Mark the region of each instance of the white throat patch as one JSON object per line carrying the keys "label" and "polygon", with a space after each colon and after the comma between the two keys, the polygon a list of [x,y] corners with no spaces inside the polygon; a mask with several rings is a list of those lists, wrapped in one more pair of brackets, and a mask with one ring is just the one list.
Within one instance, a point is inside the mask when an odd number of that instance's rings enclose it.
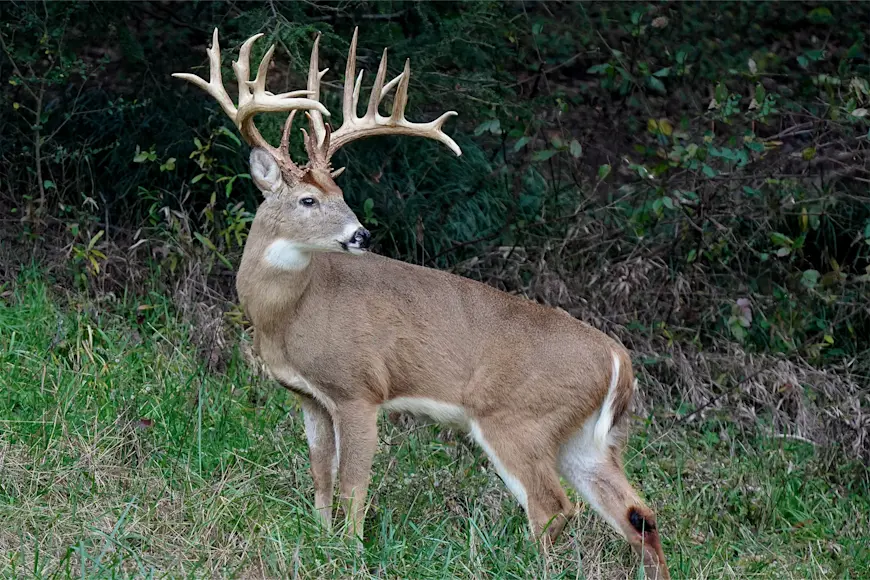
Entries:
{"label": "white throat patch", "polygon": [[273,267],[284,270],[300,270],[306,268],[310,262],[311,258],[310,252],[303,249],[292,241],[285,239],[277,239],[270,244],[266,250],[264,256],[266,263]]}

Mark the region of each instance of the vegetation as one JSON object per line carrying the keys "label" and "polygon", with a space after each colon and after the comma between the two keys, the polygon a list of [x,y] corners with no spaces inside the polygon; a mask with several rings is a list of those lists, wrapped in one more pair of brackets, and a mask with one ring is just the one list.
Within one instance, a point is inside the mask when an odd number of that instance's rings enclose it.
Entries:
{"label": "vegetation", "polygon": [[[578,576],[581,562],[586,577],[630,577],[634,559],[595,517],[583,511],[554,558],[542,560],[524,542],[524,520],[481,454],[455,433],[397,420],[386,422],[368,543],[363,554],[316,530],[309,506],[311,488],[296,402],[248,366],[246,324],[234,301],[233,275],[258,199],[246,173],[247,150],[216,105],[169,73],[202,67],[212,28],[219,25],[226,56],[257,31],[279,46],[269,86],[274,93],[302,86],[313,34],[322,32],[321,60],[331,68],[324,102],[336,114],[346,49],[354,26],[360,26],[360,62],[371,72],[383,46],[390,46],[390,73],[412,58],[410,117],[424,120],[447,108],[460,112],[447,129],[464,150],[457,160],[435,144],[397,138],[365,140],[338,154],[347,201],[374,234],[377,253],[452,271],[563,309],[621,339],[633,352],[642,390],[628,462],[632,477],[658,510],[675,577],[859,578],[870,565],[862,539],[870,501],[870,299],[870,51],[867,3],[560,3],[431,2],[167,3],[158,0],[132,3],[1,3],[0,11],[0,549],[3,576],[252,575],[445,577]],[[281,119],[262,119],[267,139],[277,140]]]}

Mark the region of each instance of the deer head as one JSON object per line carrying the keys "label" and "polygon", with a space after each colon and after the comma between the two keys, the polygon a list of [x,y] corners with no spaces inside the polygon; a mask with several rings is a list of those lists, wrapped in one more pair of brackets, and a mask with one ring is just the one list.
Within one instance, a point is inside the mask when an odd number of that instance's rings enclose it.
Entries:
{"label": "deer head", "polygon": [[[462,153],[457,144],[440,129],[445,121],[456,113],[451,110],[430,123],[412,123],[405,119],[410,69],[408,60],[402,73],[385,84],[387,61],[384,51],[365,114],[358,118],[357,111],[363,72],[354,81],[357,40],[357,30],[353,35],[345,75],[341,127],[335,131],[323,119],[330,114],[320,101],[320,81],[328,69],[320,70],[318,54],[319,34],[312,48],[306,89],[275,95],[265,90],[266,75],[274,50],[274,44],[261,61],[255,81],[249,81],[249,64],[251,48],[261,34],[251,37],[241,47],[238,61],[233,64],[239,87],[239,104],[235,106],[222,85],[218,33],[215,29],[211,48],[207,50],[210,62],[210,78],[208,82],[195,75],[177,72],[174,76],[192,82],[215,98],[251,147],[250,175],[265,197],[257,212],[254,225],[271,240],[267,260],[278,266],[289,266],[308,261],[301,257],[317,251],[361,253],[369,246],[370,235],[345,202],[342,191],[335,181],[345,168],[333,170],[331,160],[336,151],[351,141],[371,136],[397,134],[430,138],[442,142],[458,156]],[[253,123],[255,113],[290,111],[285,123],[280,146],[276,148],[267,143]],[[296,112],[301,109],[306,111],[310,132],[302,129],[308,160],[303,166],[294,162],[289,155],[289,139]],[[381,116],[377,108],[392,88],[396,88],[392,112],[388,117]]]}

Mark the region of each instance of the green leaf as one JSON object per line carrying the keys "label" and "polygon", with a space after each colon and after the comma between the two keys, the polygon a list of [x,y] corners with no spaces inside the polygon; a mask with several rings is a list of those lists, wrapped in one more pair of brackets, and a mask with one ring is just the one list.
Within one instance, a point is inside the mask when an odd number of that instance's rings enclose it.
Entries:
{"label": "green leaf", "polygon": [[101,229],[98,233],[93,236],[89,242],[87,249],[89,250],[89,251],[93,249],[97,242],[102,238],[106,231],[102,230]]}
{"label": "green leaf", "polygon": [[664,84],[657,78],[653,76],[649,76],[647,79],[647,83],[649,87],[653,90],[662,94],[666,94],[666,89]]}
{"label": "green leaf", "polygon": [[818,49],[809,50],[805,53],[808,58],[813,61],[817,62],[824,59],[824,50]]}
{"label": "green leaf", "polygon": [[43,187],[46,189],[56,189],[56,186],[54,182],[50,180],[45,180],[43,183]]}
{"label": "green leaf", "polygon": [[667,67],[660,69],[654,73],[653,74],[654,77],[657,77],[664,78],[669,76],[671,69],[671,67]]}
{"label": "green leaf", "polygon": [[364,201],[363,208],[365,213],[367,214],[371,213],[372,210],[374,206],[374,201],[372,198],[368,198]]}
{"label": "green leaf", "polygon": [[159,170],[162,172],[167,171],[171,171],[175,169],[176,158],[170,158],[164,163],[160,165]]}
{"label": "green leaf", "polygon": [[729,329],[734,337],[741,343],[745,341],[746,336],[746,332],[743,326],[739,322],[732,318],[729,322]]}
{"label": "green leaf", "polygon": [[524,136],[517,140],[512,149],[514,153],[518,152],[521,149],[532,139],[528,136]]}
{"label": "green leaf", "polygon": [[801,284],[808,289],[812,289],[816,287],[820,278],[820,274],[817,270],[809,269],[804,271],[801,278]]}
{"label": "green leaf", "polygon": [[240,147],[242,143],[236,134],[232,131],[223,126],[217,131],[221,134],[224,135],[232,140],[236,145],[236,146]]}
{"label": "green leaf", "polygon": [[728,92],[727,88],[724,84],[720,82],[715,88],[714,95],[715,100],[719,103],[723,103],[727,100]]}
{"label": "green leaf", "polygon": [[207,248],[210,250],[217,252],[217,249],[213,242],[198,232],[194,232],[194,236]]}
{"label": "green leaf", "polygon": [[833,16],[829,8],[825,7],[817,7],[810,11],[808,15],[809,20],[814,23],[824,23],[822,24],[832,23],[834,20]]}
{"label": "green leaf", "polygon": [[608,164],[604,164],[599,167],[598,172],[598,177],[599,181],[602,181],[608,177],[611,172],[611,166]]}
{"label": "green leaf", "polygon": [[673,210],[675,206],[674,205],[673,199],[670,197],[662,197],[662,202],[665,207],[670,210]]}
{"label": "green leaf", "polygon": [[577,140],[571,140],[569,147],[569,151],[572,156],[576,158],[580,158],[583,153],[583,148]]}
{"label": "green leaf", "polygon": [[753,151],[758,152],[764,152],[764,144],[754,141],[749,141],[745,143],[747,148]]}
{"label": "green leaf", "polygon": [[483,122],[475,129],[474,135],[479,136],[486,132],[496,135],[500,134],[501,132],[499,119],[491,119]]}
{"label": "green leaf", "polygon": [[543,27],[543,23],[539,22],[538,22],[533,25],[532,30],[532,31],[534,35],[538,35],[542,33]]}
{"label": "green leaf", "polygon": [[205,177],[206,174],[202,173],[197,175],[191,180],[191,184],[195,184]]}
{"label": "green leaf", "polygon": [[770,239],[772,243],[778,246],[786,247],[790,248],[794,245],[794,241],[787,236],[781,233],[777,232],[772,232],[770,235]]}
{"label": "green leaf", "polygon": [[609,72],[613,67],[608,63],[602,63],[588,68],[586,72],[590,74],[601,74]]}
{"label": "green leaf", "polygon": [[703,164],[702,169],[703,174],[709,178],[714,178],[717,174],[716,170],[714,169],[710,166],[706,164]]}
{"label": "green leaf", "polygon": [[542,151],[537,151],[532,155],[531,160],[534,162],[545,161],[549,159],[558,153],[558,150],[540,150]]}

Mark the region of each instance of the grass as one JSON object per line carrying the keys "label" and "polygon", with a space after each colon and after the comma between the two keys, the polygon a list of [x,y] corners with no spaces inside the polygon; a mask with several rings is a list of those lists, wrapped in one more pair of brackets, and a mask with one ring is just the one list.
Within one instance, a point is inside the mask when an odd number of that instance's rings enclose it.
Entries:
{"label": "grass", "polygon": [[[54,291],[42,275],[32,272],[7,285],[0,301],[0,574],[4,577],[197,577],[582,578],[637,578],[636,561],[626,544],[584,507],[548,560],[531,550],[523,515],[481,453],[456,433],[416,424],[403,428],[384,420],[372,484],[373,504],[366,526],[367,542],[363,551],[318,530],[311,509],[312,495],[301,417],[293,396],[267,381],[253,377],[237,351],[220,372],[209,372],[191,345],[191,328],[181,321],[166,296],[107,297],[98,302]],[[655,420],[637,427],[626,456],[630,477],[657,509],[674,578],[866,578],[870,569],[868,468],[806,443],[743,431],[721,417],[690,428]]]}

